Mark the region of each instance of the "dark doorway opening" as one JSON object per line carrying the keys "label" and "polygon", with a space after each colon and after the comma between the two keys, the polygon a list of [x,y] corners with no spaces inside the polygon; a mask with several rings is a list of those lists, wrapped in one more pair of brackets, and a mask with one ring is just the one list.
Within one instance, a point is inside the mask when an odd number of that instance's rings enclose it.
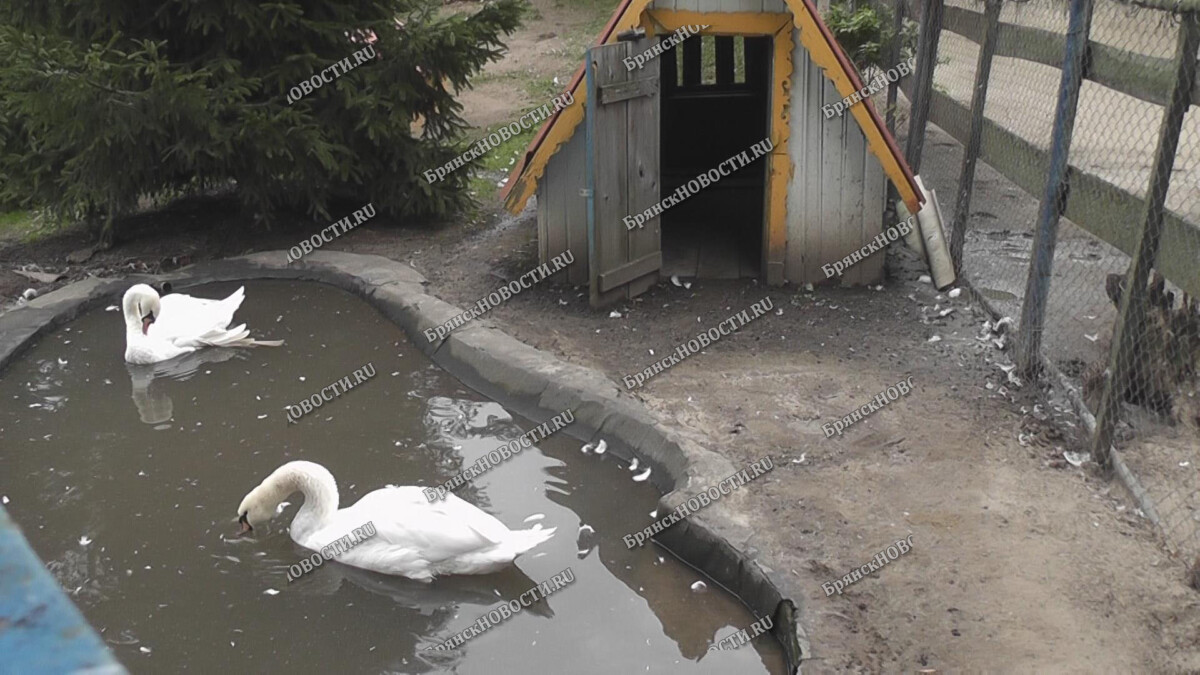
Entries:
{"label": "dark doorway opening", "polygon": [[[693,36],[660,57],[662,91],[661,106],[661,195],[665,198],[678,188],[767,137],[769,128],[769,98],[772,45],[769,37],[716,36]],[[705,278],[760,277],[761,268],[767,161],[761,158],[665,210],[661,218],[663,274]]]}

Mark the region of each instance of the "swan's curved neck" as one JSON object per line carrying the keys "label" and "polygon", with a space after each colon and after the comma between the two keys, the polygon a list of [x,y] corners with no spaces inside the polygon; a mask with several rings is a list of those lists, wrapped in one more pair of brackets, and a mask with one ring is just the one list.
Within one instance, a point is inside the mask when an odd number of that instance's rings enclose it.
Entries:
{"label": "swan's curved neck", "polygon": [[273,501],[277,504],[289,495],[297,491],[304,495],[304,503],[293,520],[291,527],[294,536],[301,536],[320,527],[339,507],[339,496],[335,479],[329,471],[317,464],[309,462],[293,462],[282,467],[271,476],[267,488],[272,491]]}
{"label": "swan's curved neck", "polygon": [[124,313],[124,318],[126,325],[127,338],[134,336],[141,337],[143,336],[141,319],[133,312],[126,310]]}
{"label": "swan's curved neck", "polygon": [[141,300],[146,296],[138,293],[135,288],[122,299],[122,311],[128,335],[142,335],[142,315],[139,311]]}

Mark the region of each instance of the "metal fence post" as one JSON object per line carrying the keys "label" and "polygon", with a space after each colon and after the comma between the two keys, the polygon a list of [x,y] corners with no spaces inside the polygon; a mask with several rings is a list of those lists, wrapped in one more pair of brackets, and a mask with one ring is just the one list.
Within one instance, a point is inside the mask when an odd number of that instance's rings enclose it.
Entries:
{"label": "metal fence post", "polygon": [[1200,48],[1200,12],[1184,13],[1180,24],[1176,55],[1177,63],[1168,104],[1165,109],[1145,206],[1143,227],[1126,276],[1109,357],[1109,372],[1096,418],[1096,432],[1092,440],[1092,455],[1105,469],[1111,465],[1111,441],[1132,360],[1136,357],[1136,344],[1144,323],[1148,278],[1157,258],[1162,231],[1165,199],[1168,191],[1183,120],[1190,104],[1197,70],[1197,52]]}
{"label": "metal fence post", "polygon": [[986,25],[984,38],[980,49],[971,104],[972,115],[968,139],[964,151],[962,169],[951,232],[950,251],[956,274],[962,275],[962,255],[965,238],[965,231],[969,216],[976,162],[979,154],[990,71],[997,41],[1001,0],[986,0],[984,17]]}
{"label": "metal fence post", "polygon": [[1019,328],[1018,353],[1018,367],[1021,375],[1034,378],[1040,369],[1041,341],[1059,222],[1066,205],[1069,190],[1068,177],[1068,158],[1080,88],[1087,65],[1088,45],[1093,9],[1092,0],[1071,0],[1060,90],[1052,132],[1050,162],[1044,193],[1041,202]]}
{"label": "metal fence post", "polygon": [[931,97],[933,78],[940,36],[944,0],[923,0],[918,38],[916,71],[911,104],[911,113],[905,155],[908,163],[914,174],[919,173],[920,163]]}

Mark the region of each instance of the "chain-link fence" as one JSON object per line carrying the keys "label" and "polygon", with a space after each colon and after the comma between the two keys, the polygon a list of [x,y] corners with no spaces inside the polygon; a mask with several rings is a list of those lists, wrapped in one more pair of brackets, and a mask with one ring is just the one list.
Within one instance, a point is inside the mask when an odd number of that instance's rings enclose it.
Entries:
{"label": "chain-link fence", "polygon": [[[1074,451],[1090,452],[1101,465],[1114,464],[1141,495],[1173,544],[1189,554],[1200,553],[1200,183],[1200,87],[1196,73],[1200,50],[1200,4],[1193,0],[1028,0],[912,0],[901,10],[902,0],[890,6],[919,22],[922,16],[941,17],[923,34],[917,50],[936,49],[927,119],[963,144],[966,156],[958,185],[967,185],[966,197],[938,194],[961,243],[960,272],[998,313],[1016,318],[1019,372],[1068,388],[1084,421]],[[999,198],[1038,202],[1038,212],[997,209],[994,194],[979,208],[970,207],[974,155],[1020,189]],[[918,72],[904,90],[911,96],[924,73]]]}

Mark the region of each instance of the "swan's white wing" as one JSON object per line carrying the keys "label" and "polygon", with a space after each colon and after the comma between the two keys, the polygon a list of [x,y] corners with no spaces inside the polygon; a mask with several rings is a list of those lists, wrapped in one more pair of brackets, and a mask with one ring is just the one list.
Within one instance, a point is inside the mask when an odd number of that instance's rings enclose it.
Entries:
{"label": "swan's white wing", "polygon": [[504,541],[511,532],[499,520],[453,495],[449,495],[442,501],[430,503],[420,488],[410,486],[379,489],[365,496],[353,506],[338,511],[313,538],[329,543],[370,522],[374,525],[377,533],[366,545],[383,545],[419,552],[421,558],[432,563],[489,549]]}
{"label": "swan's white wing", "polygon": [[217,300],[198,298],[183,294],[172,293],[162,297],[160,303],[160,314],[147,332],[150,338],[194,345],[202,344],[201,340],[215,331],[225,331],[232,321],[234,314],[244,300],[244,287],[239,289],[225,299]]}
{"label": "swan's white wing", "polygon": [[509,534],[509,529],[494,517],[452,494],[440,501],[430,502],[420,488],[410,486],[378,490],[366,496],[359,503],[366,501],[376,511],[375,503],[384,506],[397,515],[386,520],[381,532],[382,540],[403,546],[415,540],[423,540],[421,547],[428,559],[435,561],[487,549],[503,541]]}

